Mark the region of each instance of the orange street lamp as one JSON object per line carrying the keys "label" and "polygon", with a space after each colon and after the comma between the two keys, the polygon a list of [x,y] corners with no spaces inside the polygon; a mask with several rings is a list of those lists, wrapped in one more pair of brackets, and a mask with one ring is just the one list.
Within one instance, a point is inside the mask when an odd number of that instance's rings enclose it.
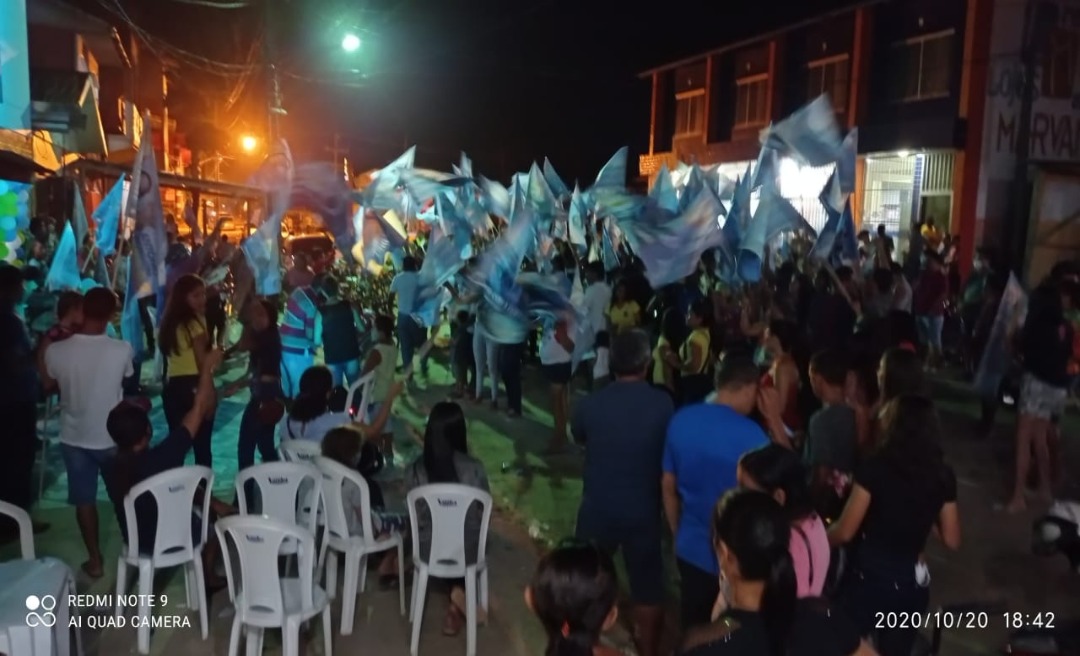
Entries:
{"label": "orange street lamp", "polygon": [[251,153],[255,151],[258,146],[258,139],[252,135],[245,135],[241,137],[240,143],[244,151]]}

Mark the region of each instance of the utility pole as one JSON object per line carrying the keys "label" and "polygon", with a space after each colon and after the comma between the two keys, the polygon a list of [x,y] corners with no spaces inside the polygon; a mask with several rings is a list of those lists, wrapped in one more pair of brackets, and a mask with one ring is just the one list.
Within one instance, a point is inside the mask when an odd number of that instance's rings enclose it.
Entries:
{"label": "utility pole", "polygon": [[276,66],[278,54],[277,49],[276,19],[275,7],[284,0],[264,0],[264,23],[263,58],[266,69],[268,114],[268,143],[275,143],[280,135],[280,117],[287,113],[282,106],[282,97],[279,73]]}

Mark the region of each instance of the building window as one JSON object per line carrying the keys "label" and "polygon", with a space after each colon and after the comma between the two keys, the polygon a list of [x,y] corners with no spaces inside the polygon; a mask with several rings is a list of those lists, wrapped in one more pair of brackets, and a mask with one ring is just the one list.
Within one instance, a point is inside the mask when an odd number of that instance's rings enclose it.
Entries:
{"label": "building window", "polygon": [[705,93],[703,88],[691,91],[683,92],[676,95],[676,115],[675,136],[680,137],[704,134],[705,128]]}
{"label": "building window", "polygon": [[954,38],[954,30],[948,30],[943,32],[913,38],[893,45],[892,59],[896,68],[896,73],[891,82],[895,101],[906,102],[948,97],[950,92],[951,67]]}
{"label": "building window", "polygon": [[845,113],[848,99],[849,79],[849,56],[845,54],[820,60],[808,64],[808,99],[812,100],[823,94],[827,94],[836,113]]}
{"label": "building window", "polygon": [[758,75],[737,80],[736,84],[735,113],[734,128],[740,128],[764,125],[768,119],[768,75]]}
{"label": "building window", "polygon": [[1074,82],[1077,78],[1077,66],[1080,61],[1080,30],[1058,27],[1052,31],[1044,52],[1041,75],[1041,96],[1053,98],[1071,98],[1080,89],[1074,90]]}

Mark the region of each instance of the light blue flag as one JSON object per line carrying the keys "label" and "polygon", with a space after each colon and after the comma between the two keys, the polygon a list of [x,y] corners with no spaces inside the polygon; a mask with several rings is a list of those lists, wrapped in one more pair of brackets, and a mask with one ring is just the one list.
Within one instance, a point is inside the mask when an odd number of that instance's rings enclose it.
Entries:
{"label": "light blue flag", "polygon": [[632,220],[641,214],[647,205],[647,198],[627,191],[624,189],[605,188],[592,190],[591,195],[595,204],[595,212],[598,217],[613,218],[620,223],[628,220]]}
{"label": "light blue flag", "polygon": [[557,173],[549,159],[545,156],[543,164],[543,175],[551,191],[557,198],[561,200],[570,196],[571,192],[566,184]]}
{"label": "light blue flag", "polygon": [[116,182],[95,210],[92,216],[96,224],[95,237],[95,245],[101,254],[108,256],[115,254],[119,229],[120,217],[123,209],[122,205],[123,197],[124,178],[120,177]]}
{"label": "light blue flag", "polygon": [[522,210],[500,235],[480,256],[479,261],[470,273],[471,281],[484,290],[485,299],[494,310],[508,312],[520,312],[521,291],[514,283],[525,258],[534,248],[536,241],[535,219],[531,210],[526,209]]}
{"label": "light blue flag", "polygon": [[530,323],[525,313],[517,308],[501,310],[492,305],[486,298],[478,305],[476,329],[480,330],[482,335],[496,344],[519,344],[526,341],[530,328]]}
{"label": "light blue flag", "polygon": [[352,262],[352,248],[357,239],[353,225],[353,201],[350,188],[341,171],[340,167],[330,162],[313,162],[296,167],[290,203],[293,207],[307,209],[318,215],[326,229],[332,233],[337,250],[341,253],[347,262]]}
{"label": "light blue flag", "polygon": [[842,143],[840,154],[836,164],[836,172],[841,193],[850,194],[855,191],[855,176],[858,141],[858,128],[853,128],[845,137]]}
{"label": "light blue flag", "polygon": [[768,184],[776,186],[779,168],[777,151],[768,145],[764,145],[759,152],[755,168],[753,173],[752,190]]}
{"label": "light blue flag", "polygon": [[620,190],[625,189],[627,176],[628,147],[624,146],[618,150],[602,168],[599,172],[593,187],[594,190],[599,189],[615,189]]}
{"label": "light blue flag", "polygon": [[435,203],[442,221],[442,230],[448,233],[448,237],[458,250],[459,257],[463,260],[467,260],[473,256],[472,239],[472,230],[470,224],[459,211],[457,205],[449,199],[439,198]]}
{"label": "light blue flag", "polygon": [[657,206],[667,212],[674,214],[678,212],[679,208],[679,198],[671,178],[671,175],[666,163],[661,165],[652,188],[649,193],[649,197],[655,202]]}
{"label": "light blue flag", "polygon": [[774,126],[768,133],[768,138],[775,143],[782,143],[784,147],[780,149],[795,155],[812,166],[823,166],[836,162],[840,155],[842,139],[832,106],[827,96],[821,95]]}
{"label": "light blue flag", "polygon": [[838,215],[842,213],[847,194],[842,191],[837,170],[834,170],[828,179],[819,196],[820,201],[827,211]]}
{"label": "light blue flag", "polygon": [[72,217],[71,221],[73,225],[76,239],[77,248],[81,249],[86,242],[89,231],[87,216],[80,186],[76,183],[74,187]]}
{"label": "light blue flag", "polygon": [[996,399],[1000,391],[1001,382],[1013,361],[1008,344],[1010,333],[1023,323],[1027,310],[1028,297],[1014,274],[1010,273],[1009,279],[1004,291],[985,347],[977,367],[972,387],[984,399]]}
{"label": "light blue flag", "polygon": [[682,213],[695,201],[699,193],[705,189],[705,183],[700,166],[695,163],[690,168],[684,179],[684,183],[677,213]]}
{"label": "light blue flag", "polygon": [[81,278],[77,258],[77,245],[75,232],[70,222],[65,222],[64,229],[53,256],[45,281],[45,288],[50,291],[79,290],[81,286]]}
{"label": "light blue flag", "polygon": [[569,242],[580,249],[587,248],[586,229],[588,213],[588,209],[584,198],[578,186],[576,184],[571,197],[567,220],[568,240]]}
{"label": "light blue flag", "polygon": [[414,207],[421,207],[438,196],[452,197],[458,189],[470,182],[468,178],[430,170],[413,168],[402,170],[400,174],[400,183],[409,194],[410,200]]}
{"label": "light blue flag", "polygon": [[841,228],[841,221],[843,213],[843,202],[838,209],[831,206],[831,189],[838,189],[833,175],[822,191],[822,203],[826,213],[827,219],[808,255],[810,259],[820,262],[830,262],[834,251]]}
{"label": "light blue flag", "polygon": [[418,283],[415,306],[410,313],[421,325],[431,327],[437,323],[443,306],[450,297],[445,287],[463,267],[465,263],[460,254],[460,247],[450,238],[446,236],[433,237],[418,275]]}
{"label": "light blue flag", "polygon": [[525,188],[527,195],[527,199],[535,214],[541,228],[547,226],[554,217],[559,204],[540,167],[534,162],[530,169]]}
{"label": "light blue flag", "polygon": [[482,175],[479,178],[479,186],[482,203],[488,213],[509,221],[511,214],[511,195],[509,190],[499,182],[491,180]]}
{"label": "light blue flag", "polygon": [[399,187],[401,171],[414,168],[416,146],[412,146],[396,159],[385,167],[373,173],[369,184],[360,192],[357,202],[367,208],[375,210],[393,210],[404,215],[405,211]]}
{"label": "light blue flag", "polygon": [[[121,337],[130,344],[134,352],[134,358],[137,363],[145,357],[144,328],[142,322],[139,306],[137,292],[133,278],[129,274],[127,287],[125,293],[121,317]],[[127,256],[127,264],[129,268],[134,265],[135,258]]]}
{"label": "light blue flag", "polygon": [[702,189],[684,212],[675,217],[660,217],[638,221],[627,224],[624,231],[629,242],[645,266],[645,275],[655,290],[689,276],[696,269],[701,256],[706,251],[727,246],[718,222],[721,210],[720,202],[710,190]]}
{"label": "light blue flag", "polygon": [[816,232],[789,202],[780,195],[774,184],[766,184],[762,187],[760,200],[747,232],[746,238],[741,245],[737,257],[737,261],[740,278],[746,282],[755,283],[761,279],[762,259],[765,245],[770,243],[783,232],[806,231],[816,236]]}
{"label": "light blue flag", "polygon": [[844,211],[841,216],[840,227],[837,238],[839,253],[842,262],[851,264],[857,263],[859,258],[857,232],[853,218],[853,215],[850,196],[845,203]]}
{"label": "light blue flag", "polygon": [[456,172],[458,176],[469,178],[474,178],[472,161],[463,150],[460,154],[460,161]]}
{"label": "light blue flag", "polygon": [[254,280],[255,293],[260,296],[271,296],[279,294],[282,288],[279,239],[281,230],[279,221],[266,220],[249,236],[241,242],[241,249],[247,263],[252,272]]}
{"label": "light blue flag", "polygon": [[111,280],[109,276],[106,260],[106,256],[98,249],[96,256],[94,279],[99,286],[107,287],[111,288]]}
{"label": "light blue flag", "polygon": [[606,271],[610,272],[618,268],[620,264],[620,260],[617,248],[613,234],[613,228],[612,219],[609,218],[604,220],[602,230],[602,261]]}
{"label": "light blue flag", "polygon": [[132,262],[128,276],[133,279],[138,298],[154,295],[157,301],[157,312],[159,317],[164,310],[166,274],[165,259],[168,247],[164,223],[164,217],[155,156],[149,127],[151,123],[147,114],[143,136],[133,173],[132,190],[129,194],[128,216],[133,214],[135,227],[132,236]]}
{"label": "light blue flag", "polygon": [[282,221],[289,207],[295,171],[290,149],[284,140],[278,140],[260,166],[249,181],[249,185],[262,190],[267,194],[267,206],[263,213],[263,218],[256,230],[241,242],[241,250],[252,273],[256,295],[271,296],[281,292],[280,236]]}

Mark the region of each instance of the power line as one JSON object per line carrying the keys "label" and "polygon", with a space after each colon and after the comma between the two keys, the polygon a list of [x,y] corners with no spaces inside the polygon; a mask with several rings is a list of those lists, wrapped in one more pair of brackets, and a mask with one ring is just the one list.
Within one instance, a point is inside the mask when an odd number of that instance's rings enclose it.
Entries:
{"label": "power line", "polygon": [[231,9],[238,9],[253,6],[248,2],[213,2],[209,0],[170,0],[180,4],[185,4],[226,10]]}

